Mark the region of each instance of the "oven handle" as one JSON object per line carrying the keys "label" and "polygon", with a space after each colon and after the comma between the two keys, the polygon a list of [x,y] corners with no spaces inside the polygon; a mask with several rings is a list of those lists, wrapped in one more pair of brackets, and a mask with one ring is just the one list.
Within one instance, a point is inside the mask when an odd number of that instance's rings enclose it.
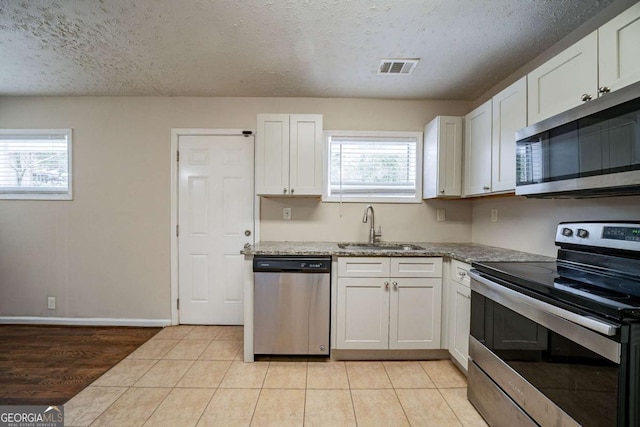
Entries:
{"label": "oven handle", "polygon": [[479,282],[496,292],[507,295],[514,300],[531,306],[540,311],[554,315],[577,324],[594,331],[609,336],[615,336],[620,326],[620,325],[610,323],[590,317],[577,314],[536,299],[495,283],[479,275],[473,271],[469,271],[470,278]]}

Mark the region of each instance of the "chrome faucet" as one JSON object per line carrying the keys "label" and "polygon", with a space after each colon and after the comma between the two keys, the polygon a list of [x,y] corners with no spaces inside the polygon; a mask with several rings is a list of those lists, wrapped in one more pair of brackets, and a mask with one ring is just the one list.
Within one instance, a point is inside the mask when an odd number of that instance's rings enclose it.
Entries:
{"label": "chrome faucet", "polygon": [[381,237],[382,234],[380,225],[378,232],[375,231],[374,216],[374,210],[372,205],[367,205],[364,214],[363,219],[363,223],[367,223],[369,216],[369,211],[371,218],[369,234],[369,244],[375,244],[377,238]]}

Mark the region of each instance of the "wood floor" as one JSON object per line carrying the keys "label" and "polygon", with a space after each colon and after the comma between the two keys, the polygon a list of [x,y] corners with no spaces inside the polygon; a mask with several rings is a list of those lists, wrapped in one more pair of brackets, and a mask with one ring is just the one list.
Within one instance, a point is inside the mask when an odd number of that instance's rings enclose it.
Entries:
{"label": "wood floor", "polygon": [[56,405],[63,404],[72,397],[158,332],[162,328],[104,327],[89,327],[0,325],[0,405]]}

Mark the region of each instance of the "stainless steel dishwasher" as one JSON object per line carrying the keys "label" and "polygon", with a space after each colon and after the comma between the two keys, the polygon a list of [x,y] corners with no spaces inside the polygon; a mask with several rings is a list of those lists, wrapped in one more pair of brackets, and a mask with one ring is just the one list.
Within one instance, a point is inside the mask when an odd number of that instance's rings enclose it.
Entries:
{"label": "stainless steel dishwasher", "polygon": [[330,313],[330,281],[331,257],[255,257],[253,265],[254,277],[254,353],[276,355],[329,355]]}

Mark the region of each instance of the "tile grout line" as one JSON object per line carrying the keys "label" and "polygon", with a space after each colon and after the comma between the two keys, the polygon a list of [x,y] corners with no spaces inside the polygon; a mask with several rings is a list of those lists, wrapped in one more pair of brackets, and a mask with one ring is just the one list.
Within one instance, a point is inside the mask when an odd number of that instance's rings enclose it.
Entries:
{"label": "tile grout line", "polygon": [[[411,426],[411,422],[406,411],[398,394],[395,386],[387,370],[387,368],[383,361],[382,365],[388,377],[397,400],[402,410],[406,420],[409,425]],[[431,379],[428,375],[427,373],[427,378]]]}
{"label": "tile grout line", "polygon": [[[123,393],[119,395],[117,399],[116,399],[95,417],[88,425],[89,426],[93,424],[105,413],[130,390],[132,389],[134,384],[141,378],[154,366],[155,366],[160,359],[136,359],[139,360],[154,360],[154,363],[135,381],[131,385],[125,386],[102,386],[98,385],[94,387],[125,387],[126,389]],[[81,392],[92,386],[100,377],[99,377],[82,390],[73,397],[75,397]],[[107,373],[107,370],[101,377]],[[126,356],[125,358],[121,360],[126,360]],[[65,404],[69,402],[67,401]]]}
{"label": "tile grout line", "polygon": [[302,422],[302,426],[304,427],[304,426],[306,422],[306,410],[307,396],[308,374],[309,362],[307,358],[306,365],[305,374],[304,401],[303,405]]}

